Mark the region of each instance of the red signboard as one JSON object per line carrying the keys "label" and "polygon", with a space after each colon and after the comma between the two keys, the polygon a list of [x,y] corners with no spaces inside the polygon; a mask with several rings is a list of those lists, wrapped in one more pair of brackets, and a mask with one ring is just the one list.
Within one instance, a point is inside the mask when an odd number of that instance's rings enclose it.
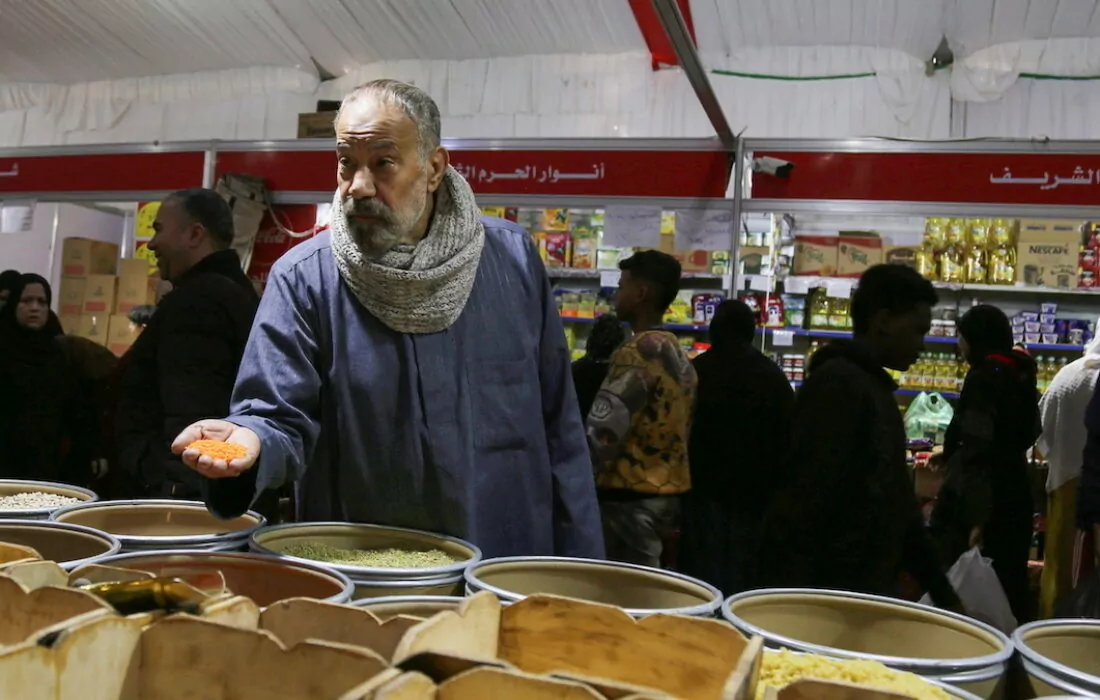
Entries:
{"label": "red signboard", "polygon": [[202,185],[205,153],[193,152],[130,153],[110,154],[32,156],[0,156],[0,193],[141,192],[173,191]]}
{"label": "red signboard", "polygon": [[760,173],[753,174],[752,198],[811,200],[839,199],[843,200],[1093,206],[1100,205],[1100,157],[1093,155],[1016,153],[848,152],[755,152],[754,157],[768,156],[793,163],[794,167],[787,179]]}
{"label": "red signboard", "polygon": [[[725,195],[730,168],[728,155],[717,151],[605,150],[450,150],[451,163],[470,183],[475,193],[486,195],[515,195],[721,198]],[[275,191],[331,192],[336,188],[336,151],[288,151],[233,151],[217,153],[216,172],[218,176],[228,173],[252,174],[266,179],[268,187]]]}

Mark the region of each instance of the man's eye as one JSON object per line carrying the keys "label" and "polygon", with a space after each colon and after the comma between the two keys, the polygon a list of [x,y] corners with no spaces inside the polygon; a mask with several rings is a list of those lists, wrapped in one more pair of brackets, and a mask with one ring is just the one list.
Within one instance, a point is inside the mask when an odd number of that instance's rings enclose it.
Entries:
{"label": "man's eye", "polygon": [[387,167],[395,163],[393,160],[388,158],[383,158],[378,161],[378,165],[381,167]]}
{"label": "man's eye", "polygon": [[338,160],[340,167],[351,167],[351,160],[346,157],[342,157]]}

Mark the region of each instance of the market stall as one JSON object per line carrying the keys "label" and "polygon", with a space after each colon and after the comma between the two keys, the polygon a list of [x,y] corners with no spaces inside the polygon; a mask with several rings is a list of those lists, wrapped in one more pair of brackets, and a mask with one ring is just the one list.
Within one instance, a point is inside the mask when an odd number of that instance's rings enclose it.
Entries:
{"label": "market stall", "polygon": [[[877,262],[899,262],[915,266],[940,289],[941,300],[927,344],[928,353],[909,374],[899,377],[903,395],[933,390],[951,398],[963,373],[955,347],[955,322],[959,314],[977,302],[1000,306],[1013,321],[1017,338],[1039,361],[1041,384],[1077,355],[1095,330],[1098,268],[1095,224],[1100,218],[1100,171],[1089,166],[1100,146],[1084,142],[999,141],[931,142],[853,139],[814,141],[800,140],[744,141],[745,156],[754,166],[743,187],[738,289],[766,295],[776,310],[769,314],[766,345],[775,352],[807,355],[826,338],[850,336],[847,301],[853,284],[864,269]],[[761,162],[780,169],[779,175],[761,168]]]}

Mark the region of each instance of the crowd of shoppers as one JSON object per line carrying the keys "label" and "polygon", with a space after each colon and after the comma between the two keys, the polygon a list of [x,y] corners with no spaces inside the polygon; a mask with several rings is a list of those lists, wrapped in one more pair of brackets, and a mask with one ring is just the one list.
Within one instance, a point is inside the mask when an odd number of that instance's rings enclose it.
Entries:
{"label": "crowd of shoppers", "polygon": [[[877,265],[864,272],[851,301],[853,336],[818,349],[798,390],[759,348],[756,312],[735,299],[721,304],[710,327],[710,348],[692,361],[661,320],[680,289],[681,265],[666,253],[646,249],[623,260],[615,311],[595,323],[584,357],[571,365],[548,277],[528,233],[513,223],[481,216],[470,189],[441,145],[439,109],[423,90],[381,79],[360,87],[344,101],[336,121],[338,167],[331,228],[287,253],[273,268],[262,300],[240,267],[229,205],[211,189],[170,194],[159,209],[150,246],[171,292],[130,316],[140,335],[123,358],[64,332],[51,309],[51,285],[39,275],[7,271],[0,278],[0,475],[94,485],[107,497],[202,499],[223,518],[256,506],[271,512],[276,491],[294,486],[300,519],[365,521],[432,530],[472,539],[488,556],[558,554],[679,568],[731,594],[759,586],[823,587],[896,596],[906,572],[943,608],[964,609],[945,573],[958,557],[976,546],[989,558],[1018,620],[1049,613],[1095,561],[1095,537],[1100,524],[1100,347],[1095,341],[1055,378],[1039,409],[1035,361],[1014,345],[1011,324],[997,307],[975,306],[959,320],[959,347],[969,367],[939,461],[945,477],[928,525],[916,499],[892,370],[905,372],[921,355],[939,296],[931,283],[903,265]],[[1027,579],[1033,510],[1027,454],[1036,440],[1051,464],[1051,586],[1040,611],[1033,610]],[[188,447],[199,438],[243,445],[245,457],[224,462]]]}

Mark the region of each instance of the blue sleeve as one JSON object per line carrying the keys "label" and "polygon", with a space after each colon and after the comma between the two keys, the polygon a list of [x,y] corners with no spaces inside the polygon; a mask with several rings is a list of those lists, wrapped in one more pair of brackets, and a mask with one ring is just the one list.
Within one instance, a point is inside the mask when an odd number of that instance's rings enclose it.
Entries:
{"label": "blue sleeve", "polygon": [[544,422],[553,482],[555,555],[603,559],[605,555],[602,527],[591,460],[572,380],[571,360],[560,316],[556,306],[545,269],[537,254],[529,246],[532,274],[540,286],[543,314],[539,356],[539,374]]}
{"label": "blue sleeve", "polygon": [[315,316],[309,293],[291,270],[273,272],[261,301],[243,357],[233,393],[228,421],[252,430],[258,435],[262,447],[257,465],[236,479],[204,480],[204,495],[209,509],[223,517],[233,517],[247,510],[264,490],[277,488],[300,479],[304,474],[320,433],[320,400],[321,378],[316,368],[318,355]]}

